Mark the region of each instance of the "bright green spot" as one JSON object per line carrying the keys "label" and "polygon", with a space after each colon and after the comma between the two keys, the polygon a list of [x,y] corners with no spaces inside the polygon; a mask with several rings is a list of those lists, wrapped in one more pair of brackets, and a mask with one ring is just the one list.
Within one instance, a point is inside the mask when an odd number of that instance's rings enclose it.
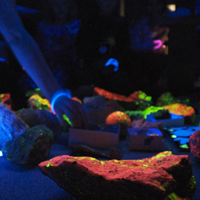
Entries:
{"label": "bright green spot", "polygon": [[40,91],[40,88],[36,88],[35,91]]}
{"label": "bright green spot", "polygon": [[164,110],[162,109],[164,108],[160,107],[151,106],[147,108],[143,111],[144,118],[146,119],[148,114],[155,113],[160,110]]}
{"label": "bright green spot", "polygon": [[196,183],[194,175],[192,175],[190,180],[190,184],[192,191],[196,185]]}
{"label": "bright green spot", "polygon": [[139,94],[138,97],[147,101],[151,101],[152,97],[150,96],[148,96],[143,92]]}
{"label": "bright green spot", "polygon": [[67,122],[71,127],[72,125],[72,123],[69,119],[65,114],[63,114],[63,118],[66,122],[67,120]]}
{"label": "bright green spot", "polygon": [[180,145],[180,148],[189,149],[189,146],[186,144],[182,145]]}
{"label": "bright green spot", "polygon": [[175,135],[171,135],[171,138],[177,138],[177,136]]}
{"label": "bright green spot", "polygon": [[167,155],[165,154],[161,154],[163,153],[159,154],[155,157],[157,158],[164,157]]}
{"label": "bright green spot", "polygon": [[90,158],[91,161],[92,159],[92,161],[97,159],[93,158]]}
{"label": "bright green spot", "polygon": [[104,161],[100,161],[100,162],[103,166],[105,163]]}
{"label": "bright green spot", "polygon": [[49,162],[46,166],[47,168],[50,167],[50,163]]}
{"label": "bright green spot", "polygon": [[146,101],[151,101],[152,99],[152,97],[151,96],[147,96],[146,99]]}

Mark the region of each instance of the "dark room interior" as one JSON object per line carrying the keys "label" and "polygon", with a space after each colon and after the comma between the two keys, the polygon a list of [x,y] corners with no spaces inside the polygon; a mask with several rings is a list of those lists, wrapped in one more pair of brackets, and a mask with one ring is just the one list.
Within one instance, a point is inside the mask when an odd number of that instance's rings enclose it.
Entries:
{"label": "dark room interior", "polygon": [[[17,10],[25,29],[38,45],[46,62],[55,79],[62,89],[60,93],[54,93],[50,101],[40,90],[36,83],[27,74],[25,67],[21,65],[15,53],[0,28],[0,134],[2,138],[0,142],[0,200],[94,200],[105,199],[122,200],[200,200],[200,59],[200,0],[109,0],[103,5],[106,10],[113,2],[117,2],[110,15],[101,10],[101,0],[16,0]],[[82,104],[83,111],[87,114],[86,118],[81,127],[71,127],[74,125],[63,111],[56,115],[58,103],[54,103],[60,96],[64,96]],[[131,175],[127,179],[127,171],[134,167],[136,178]],[[35,134],[40,134],[32,147],[28,146]],[[117,114],[109,121],[109,116],[115,111]],[[44,127],[35,131],[34,127],[39,125],[48,127]],[[56,18],[56,5],[60,10]],[[85,121],[89,122],[89,126],[83,127]],[[25,148],[30,149],[30,155],[26,152]],[[151,174],[162,173],[157,177]],[[157,159],[156,164],[149,165]],[[72,114],[73,108],[68,108]],[[63,122],[59,121],[61,114]],[[127,161],[133,160],[132,165]],[[64,3],[68,4],[66,10]],[[65,17],[62,12],[67,12]],[[24,133],[18,133],[23,129]],[[62,16],[66,21],[62,21]],[[117,173],[121,173],[118,178]]]}

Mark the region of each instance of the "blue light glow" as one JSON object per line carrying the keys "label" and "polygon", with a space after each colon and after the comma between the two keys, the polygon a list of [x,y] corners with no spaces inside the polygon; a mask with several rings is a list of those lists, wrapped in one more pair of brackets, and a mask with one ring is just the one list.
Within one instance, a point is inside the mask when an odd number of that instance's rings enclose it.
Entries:
{"label": "blue light glow", "polygon": [[0,157],[4,155],[3,154],[1,150],[0,153]]}
{"label": "blue light glow", "polygon": [[62,96],[68,96],[66,97],[71,98],[71,94],[70,90],[64,89],[65,90],[62,89],[58,91],[53,95],[51,102],[51,109],[54,114],[56,114],[54,108],[55,103],[58,98]]}
{"label": "blue light glow", "polygon": [[2,58],[0,58],[0,62],[6,62],[6,59]]}
{"label": "blue light glow", "polygon": [[102,46],[99,48],[99,52],[103,54],[105,54],[107,51],[107,47],[106,46]]}
{"label": "blue light glow", "polygon": [[18,6],[16,6],[18,11],[23,14],[30,14],[33,13],[31,14],[39,13],[39,11],[38,10],[25,7],[17,5]]}
{"label": "blue light glow", "polygon": [[112,58],[111,58],[105,63],[105,67],[110,66],[108,65],[113,65],[114,66],[114,70],[112,71],[116,72],[117,71],[119,67],[119,63],[116,59]]}

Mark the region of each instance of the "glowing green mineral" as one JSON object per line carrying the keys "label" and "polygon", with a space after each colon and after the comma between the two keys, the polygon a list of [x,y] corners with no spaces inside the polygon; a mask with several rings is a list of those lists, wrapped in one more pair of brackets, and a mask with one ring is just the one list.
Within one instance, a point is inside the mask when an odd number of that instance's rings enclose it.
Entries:
{"label": "glowing green mineral", "polygon": [[72,123],[69,119],[65,114],[63,114],[63,118],[66,122],[67,120],[67,122],[71,127],[72,125]]}

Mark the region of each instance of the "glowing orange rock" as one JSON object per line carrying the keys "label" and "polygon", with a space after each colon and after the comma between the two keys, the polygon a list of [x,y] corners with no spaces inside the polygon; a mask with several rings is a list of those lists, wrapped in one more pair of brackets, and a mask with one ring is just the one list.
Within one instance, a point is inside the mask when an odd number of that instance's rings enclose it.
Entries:
{"label": "glowing orange rock", "polygon": [[123,124],[129,126],[131,126],[131,120],[127,114],[121,111],[116,111],[112,113],[107,116],[106,120],[106,124]]}
{"label": "glowing orange rock", "polygon": [[188,106],[184,104],[176,103],[177,104],[166,105],[168,106],[163,106],[164,109],[168,109],[170,113],[172,113],[186,117],[190,117],[192,119],[189,121],[193,122],[195,118],[195,112],[194,108],[193,108],[190,106]]}
{"label": "glowing orange rock", "polygon": [[94,93],[95,91],[98,95],[102,95],[106,97],[104,98],[111,99],[112,99],[120,101],[133,102],[137,102],[135,101],[140,100],[151,101],[151,97],[146,95],[145,93],[141,91],[137,91],[133,93],[128,97],[127,97],[123,95],[118,94],[107,91],[101,88],[95,87],[94,88]]}
{"label": "glowing orange rock", "polygon": [[100,88],[96,87],[94,87],[94,93],[95,91],[98,95],[102,95],[106,97],[104,98],[111,99],[112,99],[120,101],[128,101],[126,102],[136,101],[132,99],[132,98],[124,96],[125,95],[122,95],[110,92]]}

